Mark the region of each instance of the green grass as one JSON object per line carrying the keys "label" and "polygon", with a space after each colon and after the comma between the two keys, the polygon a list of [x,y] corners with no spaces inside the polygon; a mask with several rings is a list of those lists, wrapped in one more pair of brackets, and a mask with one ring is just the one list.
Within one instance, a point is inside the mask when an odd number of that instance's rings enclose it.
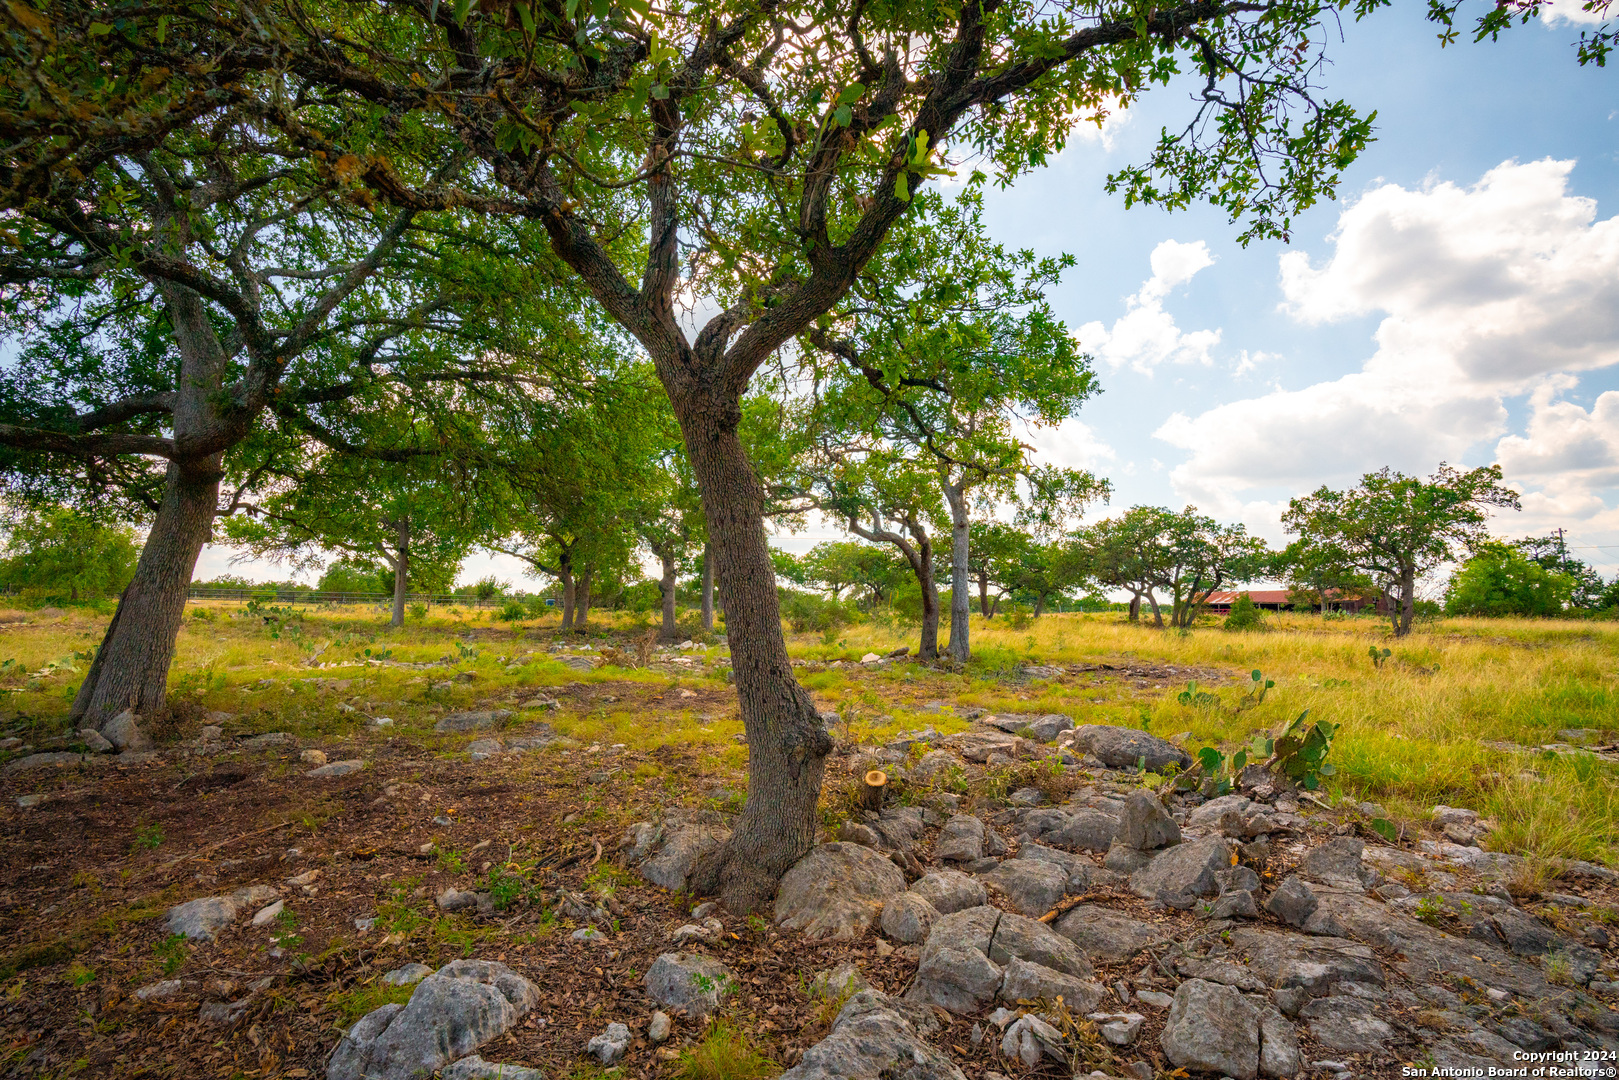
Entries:
{"label": "green grass", "polygon": [[779,1067],[759,1053],[745,1033],[728,1021],[720,1020],[715,1022],[701,1042],[682,1052],[674,1064],[674,1075],[681,1080],[761,1080],[779,1073]]}
{"label": "green grass", "polygon": [[340,1026],[346,1028],[377,1008],[387,1004],[403,1004],[408,1002],[415,989],[415,985],[395,986],[377,981],[354,987],[347,991],[332,996],[329,1001],[341,1014]]}

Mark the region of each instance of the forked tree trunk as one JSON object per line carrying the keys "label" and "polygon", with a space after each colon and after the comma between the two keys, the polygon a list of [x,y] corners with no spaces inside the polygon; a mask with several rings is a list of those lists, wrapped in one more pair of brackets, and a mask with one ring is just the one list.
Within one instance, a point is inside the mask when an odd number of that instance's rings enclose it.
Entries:
{"label": "forked tree trunk", "polygon": [[1142,595],[1139,593],[1133,593],[1128,610],[1128,621],[1132,623],[1138,623],[1140,618],[1140,614]]}
{"label": "forked tree trunk", "polygon": [[711,632],[714,628],[714,576],[712,543],[705,543],[704,548],[701,581],[701,623],[704,630]]}
{"label": "forked tree trunk", "polygon": [[963,486],[948,483],[943,484],[952,519],[951,570],[951,612],[948,653],[952,661],[965,664],[970,657],[970,592],[968,562],[970,554],[969,541],[969,523]]}
{"label": "forked tree trunk", "polygon": [[1415,570],[1410,568],[1402,568],[1399,580],[1400,593],[1399,602],[1393,611],[1393,626],[1396,637],[1407,636],[1411,631],[1414,613]]}
{"label": "forked tree trunk", "polygon": [[978,579],[979,595],[981,614],[987,620],[993,616],[988,594],[988,576],[980,575]]}
{"label": "forked tree trunk", "polygon": [[824,761],[833,744],[808,693],[797,683],[788,656],[781,621],[774,568],[766,540],[762,514],[764,496],[736,433],[741,416],[740,402],[723,387],[693,388],[686,394],[671,386],[671,396],[698,483],[711,539],[749,757],[747,799],[730,839],[696,866],[690,885],[699,894],[716,894],[737,914],[754,911],[771,901],[780,877],[812,848],[815,840]]}
{"label": "forked tree trunk", "polygon": [[128,707],[141,714],[159,712],[165,704],[167,678],[191,580],[202,547],[209,541],[216,512],[223,456],[215,455],[201,461],[168,465],[164,496],[140,556],[133,579],[125,589],[87,675],[76,696],[70,714],[77,726],[97,728]]}
{"label": "forked tree trunk", "polygon": [[1152,610],[1154,621],[1154,626],[1161,629],[1164,625],[1161,609],[1154,593],[1150,589],[1146,591],[1146,596]]}
{"label": "forked tree trunk", "polygon": [[916,572],[921,589],[922,603],[921,639],[918,656],[924,661],[938,660],[938,638],[940,615],[940,604],[937,584],[933,573],[931,545],[926,545],[920,569]]}
{"label": "forked tree trunk", "polygon": [[676,623],[676,567],[673,551],[667,550],[658,553],[661,566],[660,588],[662,593],[662,627],[660,636],[663,641],[673,641],[678,639],[679,633]]}

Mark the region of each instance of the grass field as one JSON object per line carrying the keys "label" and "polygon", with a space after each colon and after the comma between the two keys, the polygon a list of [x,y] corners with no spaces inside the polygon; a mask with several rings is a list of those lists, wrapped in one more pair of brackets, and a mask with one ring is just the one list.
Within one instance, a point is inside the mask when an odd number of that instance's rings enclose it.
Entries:
{"label": "grass field", "polygon": [[[858,739],[931,724],[944,731],[964,724],[927,708],[939,701],[1024,713],[1063,712],[1079,723],[1123,724],[1198,746],[1236,747],[1258,731],[1274,731],[1301,712],[1342,725],[1329,758],[1338,770],[1325,789],[1333,798],[1377,801],[1395,821],[1414,820],[1438,803],[1475,808],[1499,823],[1491,844],[1504,850],[1619,864],[1619,766],[1609,754],[1543,751],[1567,729],[1596,729],[1595,744],[1613,744],[1619,724],[1619,625],[1614,622],[1444,619],[1395,642],[1379,620],[1273,616],[1262,632],[1228,633],[1213,625],[1186,633],[1158,630],[1108,615],[1048,615],[1037,620],[973,619],[974,662],[959,674],[902,663],[869,668],[847,662],[916,642],[902,626],[876,622],[789,640],[806,686],[844,718],[839,735]],[[557,714],[556,729],[581,741],[649,749],[672,741],[705,748],[704,765],[732,779],[746,762],[739,721],[719,667],[672,674],[607,666],[588,673],[569,668],[551,648],[556,617],[509,624],[472,609],[434,609],[396,631],[373,609],[246,609],[239,603],[204,602],[191,605],[169,683],[175,703],[236,714],[236,734],[284,729],[305,736],[364,741],[370,716],[386,714],[404,731],[434,746],[430,717],[448,706],[470,706],[532,687],[609,680],[691,687],[693,708],[658,714],[598,707],[586,714]],[[10,691],[8,732],[33,743],[65,732],[67,707],[107,617],[90,610],[0,612],[0,658],[14,660],[0,681]],[[1110,665],[1125,671],[1043,681],[1020,673],[1022,662]],[[590,645],[627,648],[643,623],[609,613],[595,626]],[[1254,669],[1276,684],[1260,704],[1239,709]],[[1187,706],[1176,699],[1194,677],[1216,700]],[[1367,654],[1374,647],[1392,652],[1380,666]],[[426,671],[393,662],[444,662]]]}

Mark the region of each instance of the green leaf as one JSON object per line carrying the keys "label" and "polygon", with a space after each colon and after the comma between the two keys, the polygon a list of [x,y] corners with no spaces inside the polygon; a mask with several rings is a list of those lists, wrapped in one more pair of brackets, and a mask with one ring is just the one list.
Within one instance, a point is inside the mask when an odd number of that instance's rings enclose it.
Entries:
{"label": "green leaf", "polygon": [[155,32],[155,38],[159,44],[163,44],[166,39],[167,31],[169,20],[169,16],[165,14],[158,17]]}
{"label": "green leaf", "polygon": [[838,95],[837,103],[841,105],[852,104],[865,94],[867,88],[862,83],[856,82],[847,87]]}
{"label": "green leaf", "polygon": [[902,201],[909,202],[911,197],[908,188],[907,174],[902,172],[896,177],[895,184],[895,195]]}
{"label": "green leaf", "polygon": [[1379,817],[1372,820],[1369,826],[1375,833],[1390,843],[1396,842],[1398,838],[1398,829],[1388,818]]}
{"label": "green leaf", "polygon": [[454,20],[458,25],[464,25],[469,13],[471,4],[471,0],[455,0],[454,6],[452,12]]}
{"label": "green leaf", "polygon": [[113,29],[111,24],[100,22],[92,22],[88,28],[91,36],[103,36],[111,33]]}
{"label": "green leaf", "polygon": [[1261,670],[1255,669],[1251,673],[1251,680],[1256,683],[1260,682],[1262,678]]}
{"label": "green leaf", "polygon": [[657,100],[666,100],[670,97],[670,92],[666,85],[659,83],[651,86],[649,91],[651,97]]}
{"label": "green leaf", "polygon": [[611,0],[592,0],[592,9],[594,16],[598,19],[605,19],[610,12],[611,8]]}
{"label": "green leaf", "polygon": [[852,109],[846,104],[837,106],[833,114],[833,121],[836,126],[843,127],[847,127],[850,123],[852,119]]}

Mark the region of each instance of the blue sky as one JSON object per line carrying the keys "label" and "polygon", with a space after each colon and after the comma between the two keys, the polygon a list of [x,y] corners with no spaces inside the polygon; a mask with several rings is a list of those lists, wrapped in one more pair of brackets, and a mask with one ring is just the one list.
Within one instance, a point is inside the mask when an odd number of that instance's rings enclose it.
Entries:
{"label": "blue sky", "polygon": [[[1100,132],[1082,133],[1053,163],[986,199],[991,232],[1010,246],[1074,253],[1079,261],[1052,296],[1059,313],[1096,358],[1104,392],[1063,428],[1033,438],[1047,459],[1091,468],[1113,481],[1115,496],[1103,513],[1141,503],[1198,507],[1280,542],[1279,514],[1289,497],[1325,484],[1340,486],[1383,464],[1411,473],[1430,473],[1442,459],[1469,466],[1501,462],[1526,508],[1498,516],[1496,529],[1509,536],[1566,527],[1578,554],[1610,577],[1619,571],[1619,85],[1619,71],[1578,67],[1572,52],[1579,28],[1566,20],[1517,28],[1497,42],[1441,47],[1413,3],[1347,26],[1328,50],[1327,93],[1377,113],[1376,141],[1347,174],[1337,202],[1317,206],[1296,220],[1292,243],[1236,244],[1240,229],[1208,206],[1174,214],[1125,204],[1102,189],[1107,173],[1146,158],[1162,127],[1179,130],[1194,109],[1185,86],[1156,90]],[[283,567],[228,564],[231,551],[209,547],[196,575],[287,576]],[[517,565],[481,555],[469,560],[461,576],[522,580]],[[788,543],[800,549],[837,532],[815,528]]]}

